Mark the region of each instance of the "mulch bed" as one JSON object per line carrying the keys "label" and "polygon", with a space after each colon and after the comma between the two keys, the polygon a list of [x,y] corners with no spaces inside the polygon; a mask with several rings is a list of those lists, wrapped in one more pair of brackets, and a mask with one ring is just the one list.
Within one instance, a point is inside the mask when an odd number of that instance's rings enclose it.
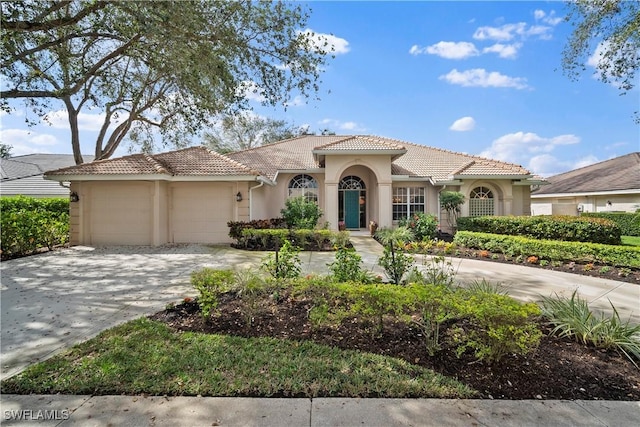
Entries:
{"label": "mulch bed", "polygon": [[409,325],[386,320],[382,334],[375,334],[370,326],[355,319],[344,322],[338,327],[313,328],[308,319],[310,302],[293,298],[284,292],[278,300],[266,298],[261,302],[260,313],[256,315],[251,326],[246,325],[241,301],[230,294],[224,296],[219,306],[219,314],[209,321],[203,320],[196,301],[186,302],[155,314],[151,318],[165,323],[176,330],[247,337],[272,337],[294,340],[307,340],[344,349],[350,349],[396,357],[429,368],[467,384],[479,392],[485,399],[563,399],[640,400],[640,370],[627,359],[614,351],[604,351],[566,339],[550,336],[548,326],[541,323],[540,327],[545,333],[538,349],[527,355],[510,355],[493,364],[476,361],[471,355],[456,356],[446,330],[442,333],[442,349],[433,357],[427,357],[419,331]]}

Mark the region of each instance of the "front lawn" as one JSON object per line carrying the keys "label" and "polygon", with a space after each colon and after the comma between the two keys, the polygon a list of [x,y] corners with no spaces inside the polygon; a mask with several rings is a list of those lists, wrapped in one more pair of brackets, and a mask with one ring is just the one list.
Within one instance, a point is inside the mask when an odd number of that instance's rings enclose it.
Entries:
{"label": "front lawn", "polygon": [[621,237],[622,241],[622,244],[628,246],[636,246],[640,247],[640,236],[623,236]]}
{"label": "front lawn", "polygon": [[299,341],[265,337],[255,338],[177,331],[158,321],[142,318],[108,330],[96,337],[46,361],[28,368],[25,372],[2,382],[2,393],[73,394],[119,395],[124,394],[285,397],[383,397],[392,398],[409,397],[464,398],[472,397],[476,394],[462,383],[401,359],[351,350],[347,351],[309,341]]}

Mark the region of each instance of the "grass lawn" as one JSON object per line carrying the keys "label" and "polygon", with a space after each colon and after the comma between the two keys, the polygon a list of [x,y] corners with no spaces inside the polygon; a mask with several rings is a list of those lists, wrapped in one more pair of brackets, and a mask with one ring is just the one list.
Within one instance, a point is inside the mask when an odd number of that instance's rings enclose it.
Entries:
{"label": "grass lawn", "polygon": [[622,236],[622,243],[623,245],[632,246],[640,246],[640,237],[638,236]]}
{"label": "grass lawn", "polygon": [[103,332],[97,337],[74,347],[68,351],[29,368],[25,372],[2,382],[2,393],[75,394],[132,394],[228,396],[301,397],[331,396],[350,397],[382,397],[393,398],[408,397],[463,398],[473,397],[476,393],[465,385],[427,369],[396,358],[339,349],[306,341],[283,340],[270,338],[244,338],[232,336],[174,332],[163,323],[141,318]]}

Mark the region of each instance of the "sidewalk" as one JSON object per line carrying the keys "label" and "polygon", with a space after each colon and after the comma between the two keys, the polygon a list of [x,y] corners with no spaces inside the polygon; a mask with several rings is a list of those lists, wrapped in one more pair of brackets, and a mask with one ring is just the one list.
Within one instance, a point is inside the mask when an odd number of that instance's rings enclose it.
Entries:
{"label": "sidewalk", "polygon": [[[532,401],[412,399],[383,399],[301,398],[293,399],[190,397],[94,396],[26,395],[3,395],[2,400],[2,425],[30,426],[117,426],[121,427],[160,426],[379,426],[389,427],[400,426],[456,427],[469,426],[519,427],[534,426],[605,426],[618,427],[637,426],[640,415],[640,402],[582,401]],[[51,420],[43,420],[47,415]]]}

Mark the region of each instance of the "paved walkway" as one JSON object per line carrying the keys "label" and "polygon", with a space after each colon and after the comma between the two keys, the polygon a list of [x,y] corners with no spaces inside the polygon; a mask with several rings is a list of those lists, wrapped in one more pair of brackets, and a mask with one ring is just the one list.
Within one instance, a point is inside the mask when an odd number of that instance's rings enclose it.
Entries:
{"label": "paved walkway", "polygon": [[[259,264],[264,253],[241,251],[224,246],[173,245],[155,248],[145,247],[114,247],[104,248],[76,247],[0,263],[1,285],[0,302],[2,379],[14,375],[28,366],[120,323],[161,310],[166,304],[196,294],[189,283],[189,273],[201,267],[250,267]],[[284,399],[169,398],[64,396],[21,396],[3,395],[1,399],[3,424],[10,425],[14,416],[33,417],[46,414],[37,411],[75,411],[69,420],[52,420],[51,425],[101,425],[445,425],[600,425],[625,426],[640,418],[640,402],[478,401],[474,400]],[[526,300],[539,300],[541,295],[571,295],[574,289],[595,308],[610,312],[609,299],[618,309],[623,319],[631,318],[634,323],[640,323],[640,286],[619,282],[527,267],[472,260],[451,260],[459,281],[464,283],[482,278],[503,284],[514,297]],[[383,249],[370,237],[356,234],[351,238],[367,269],[383,274],[376,262]],[[305,272],[327,273],[326,264],[333,260],[333,254],[303,252],[301,256]],[[31,411],[11,413],[15,409]],[[423,257],[416,256],[419,265]]]}

